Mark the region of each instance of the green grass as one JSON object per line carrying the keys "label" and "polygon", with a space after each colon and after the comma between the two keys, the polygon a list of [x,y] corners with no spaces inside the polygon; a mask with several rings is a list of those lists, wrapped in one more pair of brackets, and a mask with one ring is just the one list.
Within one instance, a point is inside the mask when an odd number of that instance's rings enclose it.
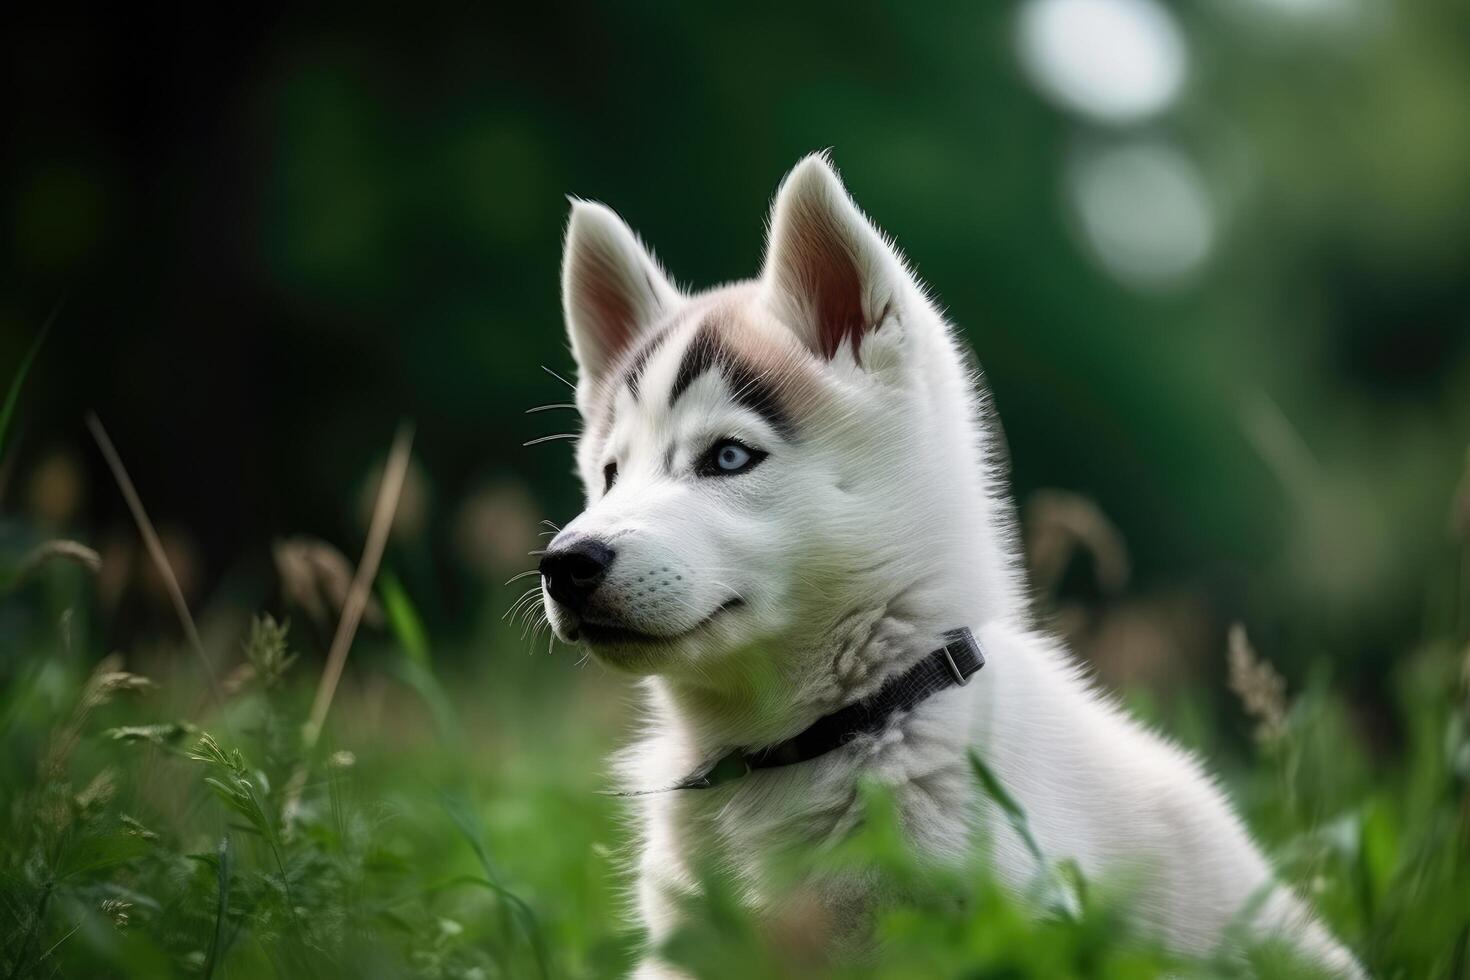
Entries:
{"label": "green grass", "polygon": [[[298,747],[313,680],[289,648],[290,634],[262,619],[245,635],[237,660],[251,668],[224,703],[197,709],[200,688],[184,659],[154,650],[134,659],[155,665],[156,683],[54,636],[9,661],[0,710],[6,825],[0,852],[0,976],[287,976],[559,977],[621,975],[634,960],[641,937],[623,913],[625,834],[614,801],[599,793],[598,759],[620,722],[623,687],[596,667],[575,668],[567,656],[528,656],[516,636],[499,636],[494,669],[456,677],[451,698],[427,664],[426,642],[406,650],[391,633],[362,643],[321,753],[304,759]],[[1280,863],[1380,977],[1463,976],[1470,906],[1466,780],[1470,770],[1463,650],[1433,638],[1390,659],[1384,671],[1402,715],[1404,741],[1391,753],[1369,757],[1341,702],[1324,683],[1293,700],[1280,733],[1231,779],[1233,790]],[[979,861],[960,869],[926,869],[909,855],[880,787],[868,787],[869,818],[856,838],[818,860],[823,874],[861,868],[881,874],[897,897],[878,919],[879,951],[821,964],[821,971],[850,977],[1108,975],[1300,975],[1268,950],[1183,965],[1128,935],[1115,883],[1082,881],[1063,855],[1043,855],[1047,872],[1029,899],[1047,911],[1037,917],[995,885]],[[742,908],[731,885],[712,875],[668,954],[703,976],[809,976],[816,972],[824,920],[815,908],[763,923]],[[1024,831],[1025,818],[977,758],[977,781]],[[300,809],[292,819],[282,813],[287,784],[301,765],[309,767]],[[406,623],[407,598],[395,581],[388,605]]]}
{"label": "green grass", "polygon": [[[359,638],[321,742],[309,752],[302,734],[320,670],[320,651],[265,615],[235,630],[205,629],[226,695],[211,699],[185,649],[167,644],[110,655],[90,622],[90,583],[78,566],[52,562],[0,594],[0,620],[20,642],[0,649],[0,977],[614,977],[627,973],[644,941],[627,911],[629,839],[618,800],[602,794],[601,760],[629,724],[626,683],[567,651],[535,653],[509,625],[494,625],[445,656],[401,579],[385,571],[377,585],[385,626]],[[1279,866],[1378,977],[1470,976],[1470,649],[1450,621],[1384,655],[1378,669],[1391,716],[1366,725],[1323,668],[1301,692],[1284,692],[1270,665],[1236,635],[1232,681],[1244,705],[1205,725],[1223,692],[1194,688],[1150,719],[1206,753]],[[1022,896],[998,888],[979,856],[960,868],[929,868],[910,854],[882,786],[863,787],[867,818],[856,835],[832,851],[790,858],[791,904],[778,918],[759,918],[741,904],[738,888],[712,868],[665,955],[701,977],[1301,976],[1302,968],[1269,946],[1182,963],[1128,931],[1126,882],[1085,881],[1067,855],[1036,852],[1041,870]],[[834,959],[823,952],[830,929],[821,909],[801,900],[804,874],[874,874],[890,898],[877,913],[874,941]],[[979,757],[973,759],[976,783],[1028,842],[1027,816]]]}

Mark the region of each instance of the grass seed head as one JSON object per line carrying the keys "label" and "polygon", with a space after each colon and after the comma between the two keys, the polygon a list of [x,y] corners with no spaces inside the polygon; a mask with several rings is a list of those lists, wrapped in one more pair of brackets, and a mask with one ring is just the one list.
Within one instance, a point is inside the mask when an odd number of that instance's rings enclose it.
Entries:
{"label": "grass seed head", "polygon": [[132,903],[116,898],[104,899],[100,905],[101,912],[112,920],[114,926],[119,930],[125,929],[129,922],[129,910],[133,907]]}
{"label": "grass seed head", "polygon": [[[342,612],[354,575],[354,567],[342,552],[327,542],[311,537],[300,536],[274,542],[272,552],[284,600],[288,606],[302,610],[314,622],[324,628],[329,627]],[[384,621],[382,611],[376,600],[370,599],[362,617],[368,625],[376,627]]]}
{"label": "grass seed head", "polygon": [[117,771],[109,766],[100,771],[82,791],[75,796],[75,803],[80,815],[85,818],[94,815],[104,808],[116,795],[118,787]]}
{"label": "grass seed head", "polygon": [[1255,740],[1264,747],[1274,745],[1286,734],[1286,682],[1270,662],[1260,657],[1251,643],[1243,625],[1235,622],[1230,628],[1228,647],[1229,686],[1238,697],[1246,713],[1257,722]]}
{"label": "grass seed head", "polygon": [[149,829],[137,819],[127,814],[120,814],[119,819],[128,835],[136,837],[146,841],[158,841],[158,834]]}
{"label": "grass seed head", "polygon": [[252,676],[268,691],[277,685],[298,657],[289,650],[287,638],[290,623],[278,623],[268,614],[262,614],[253,621],[250,634],[245,643],[245,652]]}

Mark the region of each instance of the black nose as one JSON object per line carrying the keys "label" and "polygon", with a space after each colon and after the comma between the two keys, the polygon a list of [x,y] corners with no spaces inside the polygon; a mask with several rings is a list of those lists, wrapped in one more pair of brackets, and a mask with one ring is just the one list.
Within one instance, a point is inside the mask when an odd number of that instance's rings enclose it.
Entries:
{"label": "black nose", "polygon": [[579,538],[562,547],[548,551],[540,561],[539,570],[552,597],[558,602],[575,611],[581,611],[604,578],[615,557],[615,551],[601,542],[591,538]]}

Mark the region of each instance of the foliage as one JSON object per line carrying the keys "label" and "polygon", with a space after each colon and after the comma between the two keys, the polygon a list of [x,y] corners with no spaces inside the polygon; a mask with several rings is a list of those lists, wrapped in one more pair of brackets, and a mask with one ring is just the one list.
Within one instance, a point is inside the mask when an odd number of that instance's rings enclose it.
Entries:
{"label": "foliage", "polygon": [[[411,738],[351,723],[364,704],[344,703],[353,744],[309,756],[299,746],[306,697],[285,626],[264,615],[251,624],[243,651],[251,682],[231,685],[227,701],[172,719],[158,702],[171,687],[191,688],[184,662],[159,686],[106,657],[84,672],[80,650],[11,663],[0,706],[7,822],[0,852],[0,973],[7,975],[552,977],[621,975],[637,957],[640,938],[621,911],[626,840],[612,804],[596,792],[597,726],[578,732],[563,724],[580,710],[517,694],[514,675],[483,697],[450,697],[428,669],[422,646],[409,655],[396,643],[378,652],[390,675],[413,663],[416,682],[383,681],[394,712],[418,713]],[[743,905],[740,886],[708,868],[685,927],[666,947],[669,958],[707,977],[1114,976],[1299,976],[1302,968],[1269,947],[1184,963],[1129,932],[1124,882],[1085,881],[1065,855],[1043,854],[1028,831],[1025,814],[978,755],[972,761],[978,785],[1033,848],[1038,870],[1034,885],[1014,895],[992,879],[980,855],[960,869],[928,867],[910,853],[883,787],[864,787],[867,817],[856,835],[834,851],[791,859],[792,890],[780,916],[756,917]],[[1392,686],[1403,740],[1378,758],[1369,755],[1344,702],[1324,676],[1281,707],[1250,763],[1231,774],[1232,787],[1288,879],[1305,892],[1378,977],[1462,976],[1470,937],[1470,659],[1449,637],[1440,635],[1384,661],[1384,683]],[[877,874],[892,898],[878,915],[875,943],[853,945],[837,961],[823,957],[830,923],[799,891],[802,874]],[[1248,670],[1281,682],[1241,633],[1231,638],[1238,687]],[[486,749],[537,723],[510,753]],[[472,739],[459,717],[497,718]],[[388,606],[416,620],[400,587]],[[304,770],[300,804],[289,806],[291,780]]]}

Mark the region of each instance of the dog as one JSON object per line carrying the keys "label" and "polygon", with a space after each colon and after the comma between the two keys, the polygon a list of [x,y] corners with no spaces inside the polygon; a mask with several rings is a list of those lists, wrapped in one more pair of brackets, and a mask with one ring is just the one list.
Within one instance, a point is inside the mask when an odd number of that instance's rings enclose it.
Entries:
{"label": "dog", "polygon": [[[562,270],[564,314],[577,371],[574,397],[584,424],[575,448],[586,508],[554,536],[540,562],[546,616],[559,640],[585,646],[602,664],[641,677],[650,720],[617,766],[640,825],[635,902],[651,944],[637,977],[679,976],[657,956],[707,866],[730,869],[754,909],[779,915],[771,862],[783,849],[818,849],[844,839],[862,819],[861,779],[890,788],[907,842],[928,861],[960,863],[981,847],[1002,882],[1022,893],[1038,873],[1037,858],[975,776],[972,751],[1023,810],[1042,853],[1073,859],[1086,877],[1122,876],[1133,884],[1131,914],[1141,931],[1183,955],[1214,953],[1240,920],[1256,938],[1277,937],[1333,973],[1360,975],[1354,960],[1283,885],[1198,760],[1133,720],[1094,686],[1060,643],[1032,625],[1013,508],[1006,496],[1003,447],[979,370],[902,255],[854,204],[825,154],[803,159],[782,182],[772,208],[760,277],[696,293],[678,289],[628,225],[604,205],[572,199]],[[814,875],[804,890],[819,902],[836,944],[860,944],[876,886],[862,875]]]}

